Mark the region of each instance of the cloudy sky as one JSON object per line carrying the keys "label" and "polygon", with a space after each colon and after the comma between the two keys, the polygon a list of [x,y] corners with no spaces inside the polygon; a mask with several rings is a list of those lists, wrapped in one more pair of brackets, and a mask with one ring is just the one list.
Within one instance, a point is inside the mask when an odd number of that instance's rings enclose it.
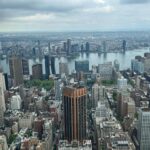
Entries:
{"label": "cloudy sky", "polygon": [[139,30],[150,30],[150,0],[0,0],[0,32],[19,31],[79,31],[108,31]]}

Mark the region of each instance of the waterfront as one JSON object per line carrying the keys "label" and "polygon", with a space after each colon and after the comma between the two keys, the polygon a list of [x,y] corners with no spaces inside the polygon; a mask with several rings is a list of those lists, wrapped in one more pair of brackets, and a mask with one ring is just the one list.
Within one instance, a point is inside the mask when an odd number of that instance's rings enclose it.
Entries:
{"label": "waterfront", "polygon": [[[69,71],[70,73],[74,71],[75,71],[75,61],[82,60],[89,60],[90,70],[92,67],[92,65],[97,65],[106,62],[110,61],[114,62],[115,59],[117,59],[120,64],[120,70],[122,70],[127,69],[131,67],[131,60],[133,59],[138,55],[143,56],[145,52],[149,52],[149,48],[145,49],[142,49],[130,51],[126,51],[125,53],[108,53],[104,54],[90,53],[89,54],[85,53],[80,53],[80,55],[75,58],[71,59],[72,58],[61,57],[57,58],[56,56],[55,63],[56,73],[59,73],[59,62],[66,62],[68,63]],[[44,60],[45,59],[39,60],[38,58],[36,59],[29,59],[29,66],[30,74],[32,74],[32,65],[36,63],[42,63],[43,65],[43,73],[45,73]],[[5,60],[0,60],[0,65],[3,66],[4,73],[5,72],[9,74],[9,65],[8,60],[4,59]]]}

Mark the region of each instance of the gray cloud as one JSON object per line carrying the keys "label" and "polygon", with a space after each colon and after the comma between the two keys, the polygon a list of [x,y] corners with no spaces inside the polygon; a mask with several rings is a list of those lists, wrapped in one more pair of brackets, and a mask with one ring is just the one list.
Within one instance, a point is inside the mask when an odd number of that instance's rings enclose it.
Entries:
{"label": "gray cloud", "polygon": [[[116,30],[126,28],[150,28],[150,22],[149,18],[150,10],[149,11],[150,4],[147,4],[150,0],[0,0],[0,31],[12,31],[19,30],[17,31],[48,30],[56,31],[59,30],[80,30],[84,29],[89,30]],[[123,4],[143,4],[141,5],[126,5]]]}
{"label": "gray cloud", "polygon": [[149,3],[150,1],[150,0],[121,0],[121,3],[126,4],[140,4]]}
{"label": "gray cloud", "polygon": [[76,3],[74,4],[68,1],[68,3],[62,3],[61,0],[54,0],[56,1],[48,0],[10,0],[0,0],[0,22],[2,22],[6,21],[11,20],[14,18],[18,17],[22,17],[31,16],[40,13],[40,14],[51,13],[58,13],[56,14],[63,13],[67,13],[72,11],[77,8],[82,7],[82,4],[80,3]]}
{"label": "gray cloud", "polygon": [[83,9],[87,8],[92,10],[91,8],[99,7],[100,6],[104,4],[106,0],[10,0],[0,0],[0,22],[7,20],[18,17],[31,16],[38,14],[48,14],[52,13],[57,15],[68,14],[69,16],[73,13],[77,13],[82,12]]}

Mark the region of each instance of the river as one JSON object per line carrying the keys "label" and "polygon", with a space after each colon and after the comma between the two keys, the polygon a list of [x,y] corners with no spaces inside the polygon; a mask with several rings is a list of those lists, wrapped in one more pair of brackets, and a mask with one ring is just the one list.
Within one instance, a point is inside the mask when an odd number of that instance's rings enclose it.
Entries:
{"label": "river", "polygon": [[[102,63],[112,61],[113,63],[116,58],[120,64],[120,70],[122,70],[126,69],[131,68],[131,60],[135,58],[135,56],[139,55],[143,57],[145,52],[149,52],[149,48],[146,49],[141,49],[129,51],[127,51],[124,53],[108,53],[104,54],[90,53],[89,54],[85,53],[80,53],[80,55],[75,58],[72,59],[64,57],[60,57],[55,59],[55,63],[56,73],[59,73],[59,62],[66,62],[68,63],[69,71],[70,73],[75,70],[75,61],[78,60],[89,60],[89,64],[90,68],[89,69],[93,68],[92,67],[92,65],[97,65]],[[43,73],[45,73],[44,59],[40,60],[38,58],[36,59],[29,59],[29,66],[30,74],[32,74],[32,65],[36,63],[42,63],[43,65]],[[9,64],[7,59],[3,59],[5,60],[0,60],[0,64],[3,68],[3,70],[4,72],[9,74]]]}

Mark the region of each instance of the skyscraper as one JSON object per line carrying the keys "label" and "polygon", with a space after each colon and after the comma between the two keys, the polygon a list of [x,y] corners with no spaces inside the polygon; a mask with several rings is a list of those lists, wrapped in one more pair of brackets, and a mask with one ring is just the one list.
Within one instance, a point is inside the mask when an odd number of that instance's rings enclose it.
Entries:
{"label": "skyscraper", "polygon": [[69,64],[65,63],[60,62],[59,65],[59,71],[60,75],[65,74],[67,77],[69,74],[69,72],[68,65]]}
{"label": "skyscraper", "polygon": [[137,131],[138,135],[137,133],[139,143],[140,145],[140,150],[150,150],[150,109],[148,108],[144,108],[139,111],[138,124],[138,128],[137,130],[138,132]]}
{"label": "skyscraper", "polygon": [[112,76],[113,69],[112,62],[105,62],[107,63],[99,64],[98,67],[98,72],[100,75],[101,79],[106,80],[111,80]]}
{"label": "skyscraper", "polygon": [[84,50],[84,45],[82,43],[81,48],[81,52],[85,51]]}
{"label": "skyscraper", "polygon": [[50,59],[48,55],[46,55],[45,58],[45,75],[46,79],[49,79],[50,71],[50,67],[49,63]]}
{"label": "skyscraper", "polygon": [[120,65],[117,59],[115,60],[114,61],[114,69],[118,72],[120,69]]}
{"label": "skyscraper", "polygon": [[67,43],[65,41],[63,44],[63,49],[66,53],[67,51]]}
{"label": "skyscraper", "polygon": [[22,63],[22,59],[16,56],[12,56],[9,60],[10,73],[11,77],[13,80],[13,84],[14,86],[18,86],[22,84],[23,84],[23,72]]}
{"label": "skyscraper", "polygon": [[62,99],[62,83],[60,79],[56,79],[54,83],[55,87],[55,100],[57,101],[61,101]]}
{"label": "skyscraper", "polygon": [[107,44],[105,40],[103,43],[103,52],[106,53],[107,53]]}
{"label": "skyscraper", "polygon": [[42,79],[42,74],[43,76],[42,69],[42,64],[36,64],[32,66],[32,75],[33,79]]}
{"label": "skyscraper", "polygon": [[6,90],[9,90],[9,86],[8,75],[7,73],[4,73],[4,77],[5,81]]}
{"label": "skyscraper", "polygon": [[51,45],[49,41],[48,46],[48,52],[50,55],[51,51]]}
{"label": "skyscraper", "polygon": [[40,58],[42,54],[41,47],[40,40],[38,40],[38,55]]}
{"label": "skyscraper", "polygon": [[126,50],[126,41],[124,39],[122,44],[123,52],[127,51]]}
{"label": "skyscraper", "polygon": [[55,57],[51,57],[51,70],[52,74],[56,74],[55,69]]}
{"label": "skyscraper", "polygon": [[71,51],[71,39],[68,39],[67,42],[67,54],[69,55]]}
{"label": "skyscraper", "polygon": [[32,55],[35,56],[36,54],[36,49],[34,47],[32,50]]}
{"label": "skyscraper", "polygon": [[5,106],[5,102],[4,91],[6,90],[5,87],[5,81],[4,76],[1,70],[0,71],[0,126],[3,126],[4,122],[4,111],[6,110]]}
{"label": "skyscraper", "polygon": [[65,140],[66,138],[69,142],[73,140],[77,140],[81,142],[85,139],[86,139],[86,102],[87,92],[85,88],[83,87],[78,87],[68,86],[70,87],[65,87],[63,90],[63,98],[64,116],[64,124]]}
{"label": "skyscraper", "polygon": [[29,75],[29,64],[27,59],[22,59],[22,63],[23,75]]}
{"label": "skyscraper", "polygon": [[90,50],[90,46],[89,42],[86,42],[86,52],[89,52]]}
{"label": "skyscraper", "polygon": [[92,87],[92,108],[96,108],[98,104],[98,101],[103,101],[103,90],[102,86],[99,86],[96,82]]}

